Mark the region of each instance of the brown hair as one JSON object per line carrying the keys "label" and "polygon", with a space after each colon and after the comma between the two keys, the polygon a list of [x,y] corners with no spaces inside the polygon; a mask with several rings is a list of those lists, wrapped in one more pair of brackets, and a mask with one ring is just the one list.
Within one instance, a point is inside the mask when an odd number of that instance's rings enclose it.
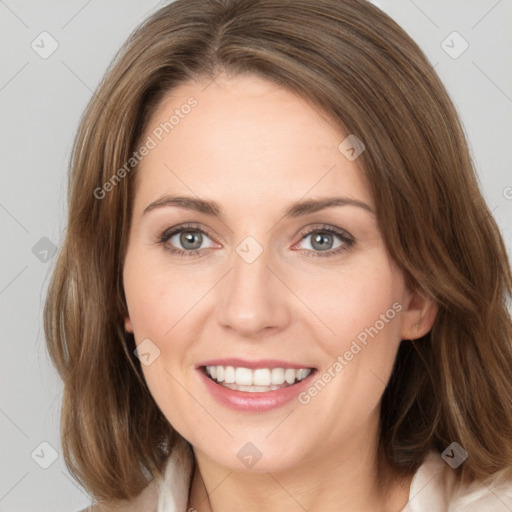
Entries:
{"label": "brown hair", "polygon": [[452,102],[425,55],[404,31],[381,10],[363,0],[177,0],[154,14],[132,33],[88,104],[77,134],[71,161],[68,226],[48,292],[43,318],[49,353],[64,382],[61,428],[63,451],[68,470],[99,500],[132,499],[140,493],[150,478],[160,474],[178,437],[150,395],[136,355],[133,335],[125,333],[122,322],[127,313],[122,278],[137,167],[99,200],[97,192],[132,156],[148,124],[148,120],[168,91],[180,84],[200,78],[214,78],[219,74],[257,74],[309,100],[348,133],[353,133],[367,145],[359,160],[374,198],[379,224],[389,253],[403,271],[410,286],[433,298],[440,308],[431,332],[419,340],[401,342],[393,373],[381,403],[381,458],[398,473],[413,474],[429,450],[441,451],[456,440],[470,455],[457,472],[459,479],[485,479],[497,473],[512,474],[512,326],[507,304],[512,284],[510,268],[502,238],[478,188],[465,137]]}

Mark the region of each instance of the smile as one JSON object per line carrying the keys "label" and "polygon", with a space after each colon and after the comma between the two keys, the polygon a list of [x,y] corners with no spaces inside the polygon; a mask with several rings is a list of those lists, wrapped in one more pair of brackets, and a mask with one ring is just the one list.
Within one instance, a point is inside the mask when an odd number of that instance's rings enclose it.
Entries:
{"label": "smile", "polygon": [[243,367],[223,366],[222,365],[203,367],[206,375],[218,384],[229,389],[253,393],[273,391],[285,388],[293,385],[304,380],[312,372],[312,368],[302,368],[298,369],[290,368],[263,368],[251,369]]}
{"label": "smile", "polygon": [[264,413],[282,407],[291,402],[310,385],[311,380],[315,378],[318,370],[303,363],[291,363],[286,361],[270,360],[249,361],[236,358],[203,361],[195,367],[206,392],[220,405],[240,412],[251,413]]}

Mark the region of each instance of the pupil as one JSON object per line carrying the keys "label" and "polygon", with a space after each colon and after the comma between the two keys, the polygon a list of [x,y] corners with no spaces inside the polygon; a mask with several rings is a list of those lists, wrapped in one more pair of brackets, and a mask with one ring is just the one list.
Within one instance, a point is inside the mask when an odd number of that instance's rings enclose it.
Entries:
{"label": "pupil", "polygon": [[[328,250],[332,245],[332,235],[324,233],[324,234],[319,233],[314,236],[312,241],[312,245],[315,249],[324,250]],[[319,244],[318,246],[314,245],[318,243]]]}
{"label": "pupil", "polygon": [[[185,248],[190,249],[198,249],[201,245],[202,239],[201,241],[202,235],[195,231],[189,231],[181,233],[180,241]],[[194,244],[194,238],[196,238],[196,242]],[[191,246],[186,244],[193,244]]]}

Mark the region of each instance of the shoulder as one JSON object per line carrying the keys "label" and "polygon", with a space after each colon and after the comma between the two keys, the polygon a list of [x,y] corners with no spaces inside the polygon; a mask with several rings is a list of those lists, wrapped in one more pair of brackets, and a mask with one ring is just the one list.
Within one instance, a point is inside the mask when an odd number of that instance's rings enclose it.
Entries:
{"label": "shoulder", "polygon": [[148,485],[136,499],[129,501],[122,501],[110,504],[102,503],[92,504],[88,507],[77,512],[157,512],[158,496],[158,492],[157,481],[153,480]]}
{"label": "shoulder", "polygon": [[157,510],[181,511],[186,509],[190,484],[193,473],[194,463],[194,457],[191,445],[179,435],[175,442],[162,476],[152,480],[139,496],[133,500],[129,501],[116,502],[111,504],[100,503],[91,505],[87,508],[83,509],[77,512],[157,512]]}
{"label": "shoulder", "polygon": [[480,512],[484,510],[488,512],[510,512],[512,508],[512,480],[508,479],[496,478],[489,482],[475,481],[470,484],[462,484],[458,483],[453,470],[442,458],[440,454],[432,451],[427,456],[413,478],[410,489],[409,501],[402,512],[424,512],[434,510],[438,512]]}

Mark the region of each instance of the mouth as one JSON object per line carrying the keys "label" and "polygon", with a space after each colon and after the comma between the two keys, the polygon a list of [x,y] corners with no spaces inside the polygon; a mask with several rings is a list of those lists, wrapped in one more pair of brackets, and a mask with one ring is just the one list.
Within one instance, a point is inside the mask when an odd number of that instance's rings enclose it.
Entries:
{"label": "mouth", "polygon": [[268,359],[255,360],[251,361],[239,358],[225,358],[203,361],[195,366],[205,391],[220,405],[236,411],[253,414],[268,412],[282,407],[291,402],[310,385],[318,370],[304,362],[293,363],[284,360]]}
{"label": "mouth", "polygon": [[207,365],[199,367],[206,377],[222,387],[236,391],[251,393],[265,393],[279,390],[293,386],[303,381],[313,373],[317,369],[313,368],[268,367],[254,368],[249,368],[241,366],[219,365]]}

